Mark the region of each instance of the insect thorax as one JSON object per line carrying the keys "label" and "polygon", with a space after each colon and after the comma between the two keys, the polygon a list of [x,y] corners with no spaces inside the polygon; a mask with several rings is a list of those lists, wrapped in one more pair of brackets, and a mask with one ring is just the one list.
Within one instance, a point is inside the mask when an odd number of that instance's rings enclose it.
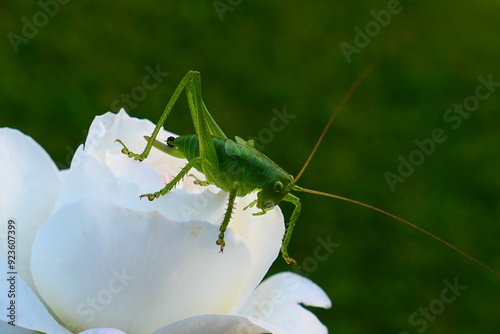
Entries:
{"label": "insect thorax", "polygon": [[[207,176],[206,168],[204,171],[201,164],[194,165],[196,169],[205,174],[207,180],[214,184],[225,191],[230,191],[234,182],[239,182],[238,196],[243,196],[257,189],[263,188],[279,180],[286,184],[291,183],[292,177],[265,155],[248,144],[212,136],[211,138],[217,155],[219,167],[219,182],[216,177]],[[176,138],[174,144],[185,156],[190,161],[200,156],[198,135],[184,135]]]}

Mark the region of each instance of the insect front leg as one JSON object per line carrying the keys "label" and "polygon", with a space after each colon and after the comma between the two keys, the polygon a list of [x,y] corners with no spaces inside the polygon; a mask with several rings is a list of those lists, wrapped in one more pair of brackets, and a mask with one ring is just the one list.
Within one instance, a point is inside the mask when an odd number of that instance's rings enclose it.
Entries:
{"label": "insect front leg", "polygon": [[193,71],[189,71],[183,78],[171,97],[160,118],[153,132],[149,138],[148,142],[144,150],[141,154],[137,154],[130,151],[124,143],[119,139],[116,140],[116,142],[120,143],[123,147],[121,151],[129,157],[141,161],[147,158],[152,147],[158,134],[174,105],[180,95],[185,88],[192,79],[193,76],[199,75],[199,72]]}
{"label": "insect front leg", "polygon": [[228,204],[224,217],[219,229],[219,235],[216,244],[220,246],[220,252],[223,252],[224,246],[225,246],[224,235],[231,218],[234,207],[234,205],[239,184],[239,182],[234,182],[231,190],[229,195]]}
{"label": "insect front leg", "polygon": [[207,181],[203,180],[200,180],[196,175],[192,174],[188,175],[192,177],[195,179],[194,184],[202,186],[207,186],[211,185],[211,183]]}
{"label": "insect front leg", "polygon": [[296,221],[297,221],[301,211],[301,206],[300,199],[289,192],[282,200],[290,202],[296,206],[292,214],[286,230],[286,232],[282,242],[281,252],[283,257],[285,261],[289,264],[297,265],[296,261],[288,255],[288,250],[287,250],[289,242],[290,242],[293,231]]}
{"label": "insect front leg", "polygon": [[192,160],[186,164],[178,174],[163,188],[161,190],[154,193],[144,194],[140,196],[140,198],[147,197],[150,201],[154,200],[154,199],[166,194],[172,190],[175,186],[189,171],[192,168],[197,164],[199,163],[203,163],[204,159],[201,157],[197,157]]}

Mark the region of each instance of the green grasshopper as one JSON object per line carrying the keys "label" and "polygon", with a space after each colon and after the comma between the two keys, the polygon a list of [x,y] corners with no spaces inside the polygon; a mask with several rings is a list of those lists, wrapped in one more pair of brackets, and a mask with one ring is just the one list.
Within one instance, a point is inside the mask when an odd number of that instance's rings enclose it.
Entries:
{"label": "green grasshopper", "polygon": [[[296,178],[289,174],[261,152],[256,149],[252,140],[246,141],[237,136],[234,141],[226,136],[210,114],[202,99],[200,72],[189,71],[182,79],[164,110],[151,136],[144,136],[148,143],[141,154],[132,153],[120,139],[115,140],[123,146],[122,152],[132,158],[141,161],[147,158],[153,147],[177,158],[184,158],[189,161],[174,178],[162,189],[154,193],[139,196],[146,197],[151,201],[171,191],[180,180],[194,168],[205,175],[206,181],[196,180],[195,183],[202,185],[212,184],[229,193],[228,205],[221,224],[216,242],[222,253],[225,245],[224,235],[230,221],[236,197],[241,197],[258,190],[257,199],[245,208],[255,206],[261,210],[253,215],[261,215],[272,209],[282,201],[290,202],[295,206],[282,241],[281,252],[284,259],[288,264],[298,264],[288,253],[288,247],[294,227],[301,211],[301,201],[290,191],[304,192],[338,199],[360,205],[389,216],[426,234],[451,248],[500,277],[495,271],[459,249],[429,232],[401,218],[373,206],[340,196],[300,187],[296,183],[305,170],[341,108],[376,64],[375,61],[357,78],[332,114],[325,128],[303,167]],[[157,136],[179,96],[185,90],[196,134],[169,137],[165,143],[156,140]]]}

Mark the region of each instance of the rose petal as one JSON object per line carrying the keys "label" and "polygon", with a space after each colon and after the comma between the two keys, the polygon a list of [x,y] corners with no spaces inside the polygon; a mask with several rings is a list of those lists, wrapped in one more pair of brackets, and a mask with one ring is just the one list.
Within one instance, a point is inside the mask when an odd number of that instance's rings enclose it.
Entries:
{"label": "rose petal", "polygon": [[270,277],[260,284],[244,306],[238,313],[244,315],[251,316],[282,328],[282,331],[276,333],[298,334],[307,333],[328,333],[327,329],[317,318],[314,314],[299,305],[300,304],[325,308],[331,307],[331,301],[322,289],[310,280],[301,276],[292,273],[284,272]]}
{"label": "rose petal", "polygon": [[[122,146],[116,142],[116,138],[122,140],[133,153],[142,153],[147,143],[143,136],[147,135],[150,136],[156,126],[150,121],[129,117],[125,110],[121,109],[117,115],[110,112],[95,118],[91,125],[86,141],[84,149],[76,153],[72,166],[78,163],[82,156],[90,155],[102,163],[111,167],[117,177],[130,174],[125,171],[129,168],[123,162],[127,160],[134,164],[140,164],[142,163],[129,158],[121,152]],[[155,167],[159,172],[164,174],[164,180],[167,181],[177,174],[186,163],[185,160],[176,158],[157,150],[153,148],[144,163],[145,164]],[[175,135],[162,129],[158,134],[157,140],[164,141],[169,137]]]}
{"label": "rose petal", "polygon": [[[11,238],[15,236],[16,256],[16,270],[30,287],[34,287],[31,275],[29,270],[32,244],[37,230],[52,212],[59,192],[59,171],[49,156],[38,143],[28,136],[24,135],[20,131],[8,128],[0,128],[0,156],[2,162],[0,168],[0,219],[2,223],[0,229],[0,245],[7,245],[7,222],[12,219],[15,234],[10,234]],[[0,254],[6,258],[7,247],[1,247]]]}
{"label": "rose petal", "polygon": [[[21,276],[13,274],[9,274],[10,270],[7,264],[6,259],[0,256],[0,271],[6,275],[0,281],[0,310],[0,320],[5,322],[0,322],[0,333],[31,333],[29,330],[38,331],[45,333],[58,334],[69,334],[70,332],[56,322],[52,316],[31,289],[25,282]],[[8,322],[14,320],[6,316],[10,313],[11,301],[14,301],[15,313],[15,323],[16,327],[6,324]],[[14,276],[15,289],[11,289],[11,283],[7,280],[13,276]],[[13,330],[13,328],[26,328],[26,331]]]}
{"label": "rose petal", "polygon": [[227,313],[245,290],[252,257],[243,239],[229,229],[226,233],[227,247],[222,255],[214,241],[218,233],[218,226],[206,222],[196,221],[180,223],[169,220],[156,212],[139,212],[101,201],[82,200],[61,207],[39,230],[33,249],[32,273],[38,290],[52,309],[64,323],[75,322],[82,330],[97,327],[111,327],[133,333],[147,333],[174,321],[198,314],[209,313]]}
{"label": "rose petal", "polygon": [[[73,166],[66,172],[57,206],[59,208],[65,204],[73,202],[83,198],[88,198],[101,199],[132,207],[136,207],[140,204],[139,195],[151,190],[163,181],[156,170],[147,165],[136,163],[134,169],[135,173],[128,174],[128,180],[125,176],[122,180],[116,176],[111,168],[103,164],[90,155],[82,155],[79,163]],[[124,165],[129,165],[134,162],[128,161],[124,161]]]}
{"label": "rose petal", "polygon": [[249,275],[246,284],[247,288],[242,295],[239,301],[233,306],[232,313],[237,312],[242,306],[253,292],[256,286],[260,283],[272,264],[276,259],[279,254],[285,229],[283,214],[278,206],[268,212],[264,215],[254,216],[251,214],[261,210],[254,208],[243,210],[249,203],[256,199],[256,193],[242,198],[238,198],[232,220],[228,226],[246,240],[247,244],[251,251],[254,259],[251,270],[252,275]]}
{"label": "rose petal", "polygon": [[164,327],[152,333],[153,334],[185,334],[192,333],[215,334],[241,334],[245,333],[247,334],[274,333],[275,327],[258,320],[239,315],[217,314],[204,314],[187,318],[186,318]]}

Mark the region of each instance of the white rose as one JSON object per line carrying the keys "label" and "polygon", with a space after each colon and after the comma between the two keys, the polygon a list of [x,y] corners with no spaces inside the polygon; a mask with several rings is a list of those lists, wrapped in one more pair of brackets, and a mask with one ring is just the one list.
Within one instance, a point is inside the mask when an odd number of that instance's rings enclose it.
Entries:
{"label": "white rose", "polygon": [[[115,139],[122,139],[133,152],[141,153],[146,143],[143,136],[151,133],[155,125],[148,121],[131,118],[123,110],[116,114],[109,113],[95,118],[84,146],[79,147],[68,170],[60,172],[45,151],[32,139],[16,130],[0,128],[0,219],[0,261],[5,278],[0,279],[0,332],[5,333],[92,333],[263,333],[327,333],[326,329],[313,314],[298,304],[330,308],[330,300],[320,288],[309,280],[291,273],[283,273],[273,276],[258,285],[278,255],[284,230],[284,219],[278,207],[260,216],[253,216],[254,209],[242,210],[255,198],[255,194],[237,200],[234,214],[225,236],[226,246],[222,254],[215,243],[219,226],[226,208],[228,194],[213,186],[203,187],[193,184],[193,178],[188,177],[169,193],[153,201],[139,200],[139,195],[159,190],[187,163],[153,149],[149,157],[142,163],[124,156]],[[15,282],[14,297],[8,297],[11,286],[7,279],[13,277]],[[158,140],[163,140],[172,134],[161,132]],[[14,317],[7,308],[15,306]],[[12,261],[12,246],[16,257],[13,265]],[[202,180],[204,175],[194,172]]]}

